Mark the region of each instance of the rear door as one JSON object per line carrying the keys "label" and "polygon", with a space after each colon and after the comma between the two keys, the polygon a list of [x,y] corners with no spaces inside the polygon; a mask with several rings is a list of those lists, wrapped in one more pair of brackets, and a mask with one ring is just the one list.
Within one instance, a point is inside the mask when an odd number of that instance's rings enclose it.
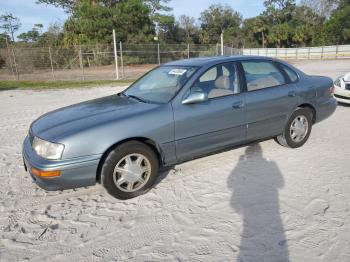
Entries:
{"label": "rear door", "polygon": [[202,74],[188,91],[188,93],[201,91],[208,95],[208,101],[194,104],[186,105],[181,104],[181,102],[173,103],[175,126],[175,131],[176,153],[179,161],[188,160],[220,149],[244,140],[246,135],[245,102],[245,94],[239,91],[241,82],[236,63],[232,62],[214,66]]}
{"label": "rear door", "polygon": [[279,64],[273,61],[261,59],[257,60],[253,60],[241,61],[242,69],[246,85],[246,97],[247,131],[247,139],[252,140],[265,138],[277,135],[283,132],[287,119],[298,103],[298,99],[296,95],[296,85],[292,82],[287,74]]}

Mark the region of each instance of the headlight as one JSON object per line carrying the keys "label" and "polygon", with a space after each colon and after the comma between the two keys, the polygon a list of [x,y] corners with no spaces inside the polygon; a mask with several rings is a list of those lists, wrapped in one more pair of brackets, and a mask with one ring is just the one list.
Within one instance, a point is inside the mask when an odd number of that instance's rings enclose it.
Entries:
{"label": "headlight", "polygon": [[341,77],[337,78],[334,82],[334,85],[338,87],[342,87],[341,82]]}
{"label": "headlight", "polygon": [[64,145],[62,144],[54,143],[43,140],[35,136],[32,143],[32,147],[35,152],[40,156],[47,159],[53,160],[57,160],[61,158],[64,149]]}

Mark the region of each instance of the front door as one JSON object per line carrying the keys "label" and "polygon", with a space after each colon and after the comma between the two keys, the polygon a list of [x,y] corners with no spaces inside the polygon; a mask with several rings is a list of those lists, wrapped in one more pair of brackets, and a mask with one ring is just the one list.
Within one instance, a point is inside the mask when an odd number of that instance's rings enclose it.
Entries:
{"label": "front door", "polygon": [[245,98],[245,94],[240,92],[240,83],[238,71],[235,63],[231,62],[214,66],[199,77],[191,88],[188,93],[197,92],[204,92],[208,97],[208,101],[186,105],[179,103],[173,104],[175,127],[175,134],[176,152],[178,161],[182,161],[192,159],[240,142],[244,140],[246,135]]}

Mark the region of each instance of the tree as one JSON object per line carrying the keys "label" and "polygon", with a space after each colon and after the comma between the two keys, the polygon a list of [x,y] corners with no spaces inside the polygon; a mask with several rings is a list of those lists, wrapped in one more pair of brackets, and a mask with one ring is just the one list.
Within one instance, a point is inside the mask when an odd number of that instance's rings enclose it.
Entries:
{"label": "tree", "polygon": [[291,29],[289,25],[285,23],[283,24],[278,24],[272,27],[267,37],[268,42],[278,47],[286,47],[288,44],[289,32],[291,32]]}
{"label": "tree", "polygon": [[80,4],[75,7],[72,14],[65,23],[64,28],[64,45],[89,44],[112,42],[111,32],[115,28],[117,40],[126,41],[135,35],[139,36],[141,33],[145,36],[143,41],[147,41],[147,37],[153,33],[151,21],[149,17],[150,11],[148,7],[140,0],[133,0],[123,1],[116,5],[109,7],[98,4],[94,4],[88,0],[81,0]]}
{"label": "tree", "polygon": [[[52,5],[59,8],[63,8],[67,13],[72,13],[74,9],[75,8],[82,2],[85,0],[37,0],[37,2],[35,3],[42,4]],[[101,5],[106,7],[110,7],[114,6],[118,3],[122,1],[123,0],[90,0],[90,3],[93,5]]]}
{"label": "tree", "polygon": [[240,30],[240,26],[242,22],[242,16],[237,12],[227,5],[223,6],[223,5],[218,4],[216,5],[212,5],[207,9],[201,13],[200,19],[201,23],[201,28],[202,30],[200,36],[202,43],[217,43],[220,38],[220,34],[224,32],[225,30],[230,28],[230,35],[226,35],[229,39],[235,32]]}
{"label": "tree", "polygon": [[346,3],[345,0],[332,14],[329,20],[325,24],[323,30],[326,37],[325,44],[350,44],[350,3]]}
{"label": "tree", "polygon": [[184,31],[186,35],[186,43],[191,43],[193,40],[193,36],[197,33],[198,29],[195,23],[195,19],[192,17],[187,16],[185,15],[181,15],[179,19],[180,26]]}
{"label": "tree", "polygon": [[263,2],[265,3],[264,4],[267,9],[272,8],[280,10],[287,8],[290,6],[296,5],[295,4],[295,0],[267,0]]}
{"label": "tree", "polygon": [[317,14],[325,18],[329,18],[332,12],[336,9],[339,4],[339,1],[335,0],[302,0],[300,4],[301,6],[305,6],[310,8],[311,9]]}
{"label": "tree", "polygon": [[29,42],[33,43],[38,41],[41,35],[41,31],[43,27],[43,25],[41,24],[35,24],[31,31],[30,30],[26,32],[22,33],[19,35],[18,34],[18,39],[19,39],[24,42]]}
{"label": "tree", "polygon": [[45,46],[57,46],[61,44],[63,37],[63,29],[62,25],[56,22],[57,23],[52,24],[48,27],[47,31],[43,33],[40,37],[38,41],[38,45]]}
{"label": "tree", "polygon": [[0,48],[7,48],[8,46],[9,41],[10,43],[10,38],[8,34],[6,33],[0,33]]}
{"label": "tree", "polygon": [[0,28],[2,28],[7,34],[11,36],[12,43],[13,42],[15,42],[14,33],[20,28],[21,24],[19,18],[18,18],[14,16],[10,13],[6,13],[6,14],[0,16]]}

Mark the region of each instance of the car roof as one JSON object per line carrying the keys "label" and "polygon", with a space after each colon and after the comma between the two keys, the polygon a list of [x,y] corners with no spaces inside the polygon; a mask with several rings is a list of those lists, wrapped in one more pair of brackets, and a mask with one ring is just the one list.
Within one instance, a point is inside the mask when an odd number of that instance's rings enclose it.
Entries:
{"label": "car roof", "polygon": [[258,56],[238,55],[240,56],[223,56],[209,57],[205,57],[186,59],[174,61],[165,64],[163,65],[170,66],[196,66],[198,67],[216,65],[214,64],[243,60],[253,60],[257,59],[270,60],[277,60],[270,57]]}

